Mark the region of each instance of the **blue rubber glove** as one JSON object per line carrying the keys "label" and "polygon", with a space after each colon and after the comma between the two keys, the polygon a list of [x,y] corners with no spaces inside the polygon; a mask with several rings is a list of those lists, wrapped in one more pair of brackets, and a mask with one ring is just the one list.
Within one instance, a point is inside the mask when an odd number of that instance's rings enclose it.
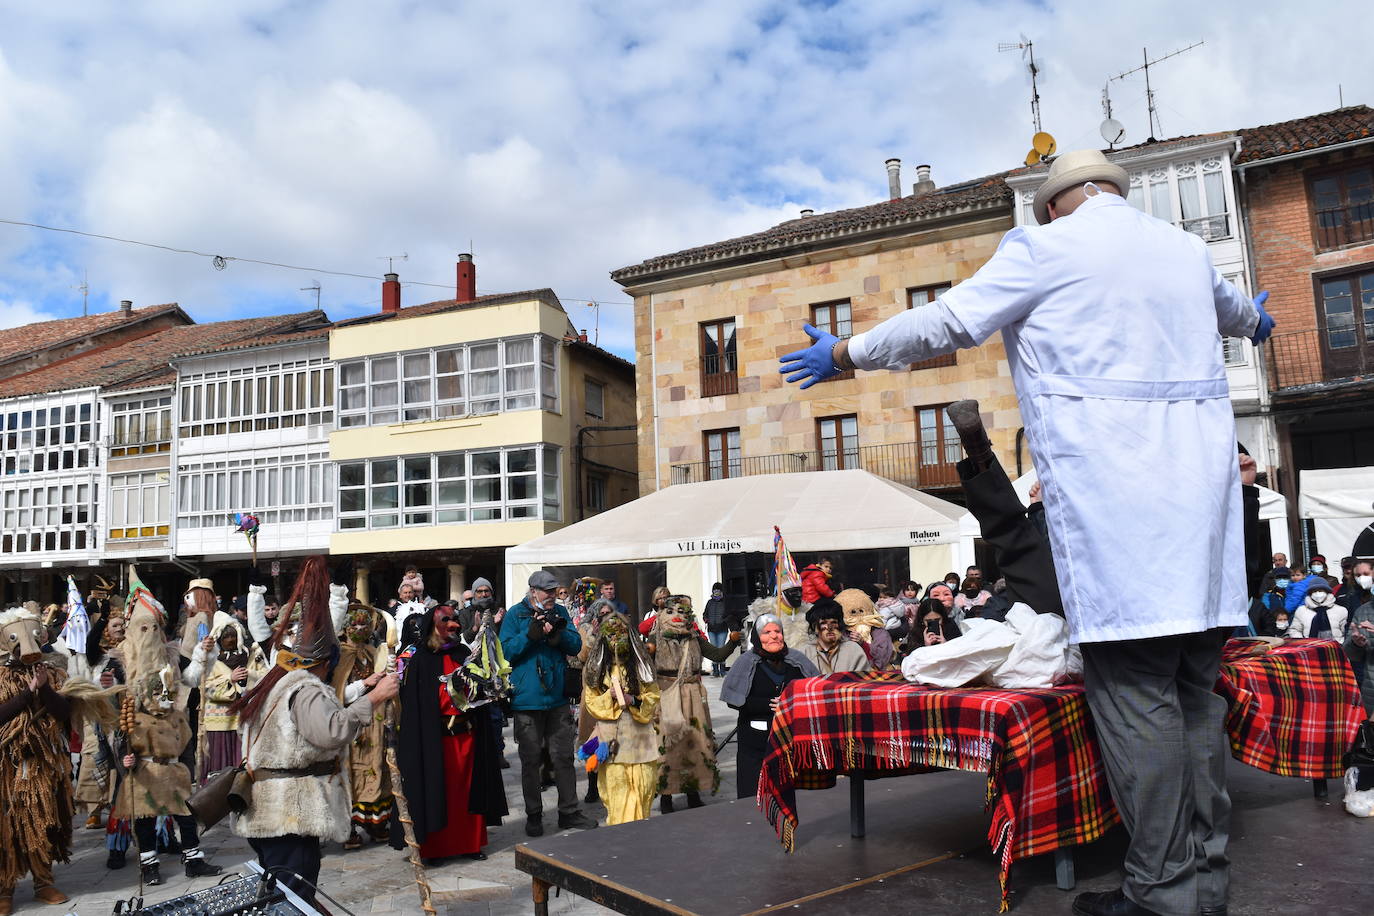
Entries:
{"label": "blue rubber glove", "polygon": [[804,329],[814,342],[811,346],[785,355],[780,358],[780,374],[788,374],[786,381],[790,383],[801,381],[800,389],[806,389],[818,382],[832,377],[841,371],[834,363],[832,349],[838,341],[837,337],[814,327],[808,323],[804,325]]}
{"label": "blue rubber glove", "polygon": [[1263,291],[1252,300],[1259,314],[1259,320],[1254,335],[1250,338],[1253,344],[1257,345],[1266,341],[1270,336],[1275,325],[1273,318],[1267,313],[1263,306],[1269,295],[1267,291]]}

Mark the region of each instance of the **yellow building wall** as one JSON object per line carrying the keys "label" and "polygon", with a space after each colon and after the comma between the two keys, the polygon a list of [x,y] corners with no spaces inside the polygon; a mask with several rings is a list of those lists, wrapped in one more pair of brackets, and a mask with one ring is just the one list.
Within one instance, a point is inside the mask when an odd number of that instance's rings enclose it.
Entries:
{"label": "yellow building wall", "polygon": [[560,340],[570,328],[566,313],[552,305],[534,299],[517,302],[455,309],[451,311],[408,317],[403,310],[399,317],[332,329],[330,336],[330,358],[337,360],[465,342],[478,341],[522,334],[540,332]]}
{"label": "yellow building wall", "polygon": [[[851,302],[855,334],[905,310],[909,288],[957,283],[971,276],[995,251],[1011,219],[983,220],[972,230],[943,230],[895,247],[869,245],[859,253],[841,250],[804,256],[795,267],[776,260],[759,265],[758,272],[702,282],[684,278],[680,287],[649,293],[635,291],[640,489],[645,494],[672,482],[671,465],[704,461],[704,431],[739,427],[743,458],[817,450],[817,418],[857,413],[860,447],[916,442],[916,407],[943,404],[965,398],[978,398],[996,454],[1011,473],[1015,468],[1015,434],[1022,424],[1000,333],[976,349],[958,351],[956,366],[904,372],[858,372],[854,379],[823,382],[805,391],[785,383],[778,371],[778,358],[809,343],[802,326],[810,320],[811,305],[848,298]],[[732,316],[737,324],[738,394],[701,398],[699,324]]]}
{"label": "yellow building wall", "polygon": [[558,529],[561,524],[536,520],[523,520],[514,522],[490,522],[419,527],[403,527],[373,531],[337,531],[331,536],[330,551],[332,555],[342,555],[387,552],[403,554],[425,551],[445,551],[520,544]]}
{"label": "yellow building wall", "polygon": [[[338,429],[329,434],[331,458],[342,461],[541,443],[560,447],[562,520],[463,524],[334,533],[331,538],[331,553],[354,553],[443,550],[516,545],[577,521],[579,491],[585,494],[585,483],[574,474],[574,446],[579,426],[636,424],[634,374],[597,354],[564,344],[559,359],[560,411],[530,410],[449,419]],[[560,341],[572,330],[565,312],[544,301],[530,300],[413,317],[403,317],[333,330],[330,341],[331,358],[339,360],[539,332]],[[587,434],[585,443],[620,442],[616,448],[588,448],[585,453],[595,461],[625,469],[625,473],[608,473],[607,508],[629,501],[638,495],[635,431]],[[605,419],[597,419],[586,414],[585,381],[588,377],[605,384]]]}

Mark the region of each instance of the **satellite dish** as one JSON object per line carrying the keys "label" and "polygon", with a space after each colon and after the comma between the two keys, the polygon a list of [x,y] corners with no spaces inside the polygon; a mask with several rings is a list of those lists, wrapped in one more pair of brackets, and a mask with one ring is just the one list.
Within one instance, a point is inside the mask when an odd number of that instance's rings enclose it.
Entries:
{"label": "satellite dish", "polygon": [[1119,142],[1125,134],[1124,127],[1119,121],[1112,118],[1107,118],[1100,126],[1100,133],[1104,140],[1109,144],[1115,144]]}
{"label": "satellite dish", "polygon": [[1050,156],[1056,151],[1056,141],[1049,133],[1041,131],[1035,134],[1032,139],[1032,147],[1036,152],[1042,156]]}
{"label": "satellite dish", "polygon": [[1036,149],[1031,149],[1027,154],[1024,161],[1026,166],[1029,167],[1036,165],[1041,161],[1041,155]]}

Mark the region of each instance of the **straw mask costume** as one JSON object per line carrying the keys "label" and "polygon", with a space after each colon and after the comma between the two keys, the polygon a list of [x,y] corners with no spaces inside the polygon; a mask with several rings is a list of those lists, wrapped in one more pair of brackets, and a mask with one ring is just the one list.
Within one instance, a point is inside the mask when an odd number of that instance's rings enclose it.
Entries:
{"label": "straw mask costume", "polygon": [[597,624],[597,639],[584,668],[583,707],[595,722],[595,735],[581,746],[577,757],[596,773],[600,796],[608,811],[607,825],[647,818],[657,789],[660,752],[656,722],[660,693],[655,681],[652,661],[642,640],[627,617],[619,613],[609,613]]}
{"label": "straw mask costume", "polygon": [[[356,848],[362,843],[357,829],[365,830],[374,841],[382,842],[388,839],[393,796],[389,771],[385,759],[385,717],[382,709],[375,709],[370,722],[359,732],[350,749],[348,767],[353,831],[345,844],[345,848]],[[392,657],[388,645],[392,640],[379,642],[376,637],[379,622],[386,622],[388,636],[394,634],[395,627],[388,616],[360,602],[349,602],[345,611],[339,632],[341,647],[340,660],[334,671],[332,683],[341,702],[347,703],[348,693],[365,689],[361,683],[374,674],[386,671]],[[341,588],[338,584],[331,586],[331,592]]]}
{"label": "straw mask costume", "polygon": [[[6,652],[0,674],[0,912],[9,913],[14,885],[28,872],[32,872],[36,897],[46,903],[61,903],[68,898],[53,886],[52,862],[68,862],[72,845],[72,821],[74,814],[67,736],[70,707],[58,690],[67,678],[64,670],[43,660],[42,648],[46,635],[41,619],[26,610],[14,609],[0,615],[0,643]],[[42,671],[48,682],[34,691],[30,683]]]}
{"label": "straw mask costume", "polygon": [[[663,747],[663,761],[660,769],[658,791],[663,796],[686,792],[691,807],[701,805],[700,791],[718,792],[720,777],[717,766],[711,718],[700,673],[703,656],[715,662],[723,662],[736,650],[734,641],[718,648],[709,643],[698,628],[690,596],[670,594],[655,621],[649,637],[661,699],[659,723]],[[672,802],[664,802],[667,810]]]}

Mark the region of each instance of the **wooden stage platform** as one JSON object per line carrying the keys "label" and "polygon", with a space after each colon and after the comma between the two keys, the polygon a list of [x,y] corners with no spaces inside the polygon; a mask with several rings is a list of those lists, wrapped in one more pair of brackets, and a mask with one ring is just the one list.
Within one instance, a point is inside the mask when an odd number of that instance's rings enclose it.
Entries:
{"label": "wooden stage platform", "polygon": [[[852,839],[848,785],[844,779],[832,790],[798,792],[801,820],[795,854],[784,853],[771,826],[751,799],[720,803],[620,826],[548,836],[516,846],[516,867],[532,876],[534,906],[555,887],[632,916],[755,916],[786,911],[801,916],[866,912],[931,916],[992,916],[999,908],[997,868],[986,842],[987,818],[981,807],[987,780],[977,774],[942,772],[866,783],[866,837]],[[1314,799],[1309,781],[1273,776],[1231,761],[1230,774],[1234,810],[1230,853],[1233,860],[1231,914],[1365,914],[1369,911],[1366,869],[1361,866],[1374,839],[1374,819],[1353,818],[1340,807],[1340,786],[1332,781],[1330,800]],[[1074,893],[1118,887],[1125,835],[1119,828],[1102,841],[1076,850],[1076,890],[1058,890],[1053,855],[1013,863],[1011,878],[1013,914],[1067,914]]]}

